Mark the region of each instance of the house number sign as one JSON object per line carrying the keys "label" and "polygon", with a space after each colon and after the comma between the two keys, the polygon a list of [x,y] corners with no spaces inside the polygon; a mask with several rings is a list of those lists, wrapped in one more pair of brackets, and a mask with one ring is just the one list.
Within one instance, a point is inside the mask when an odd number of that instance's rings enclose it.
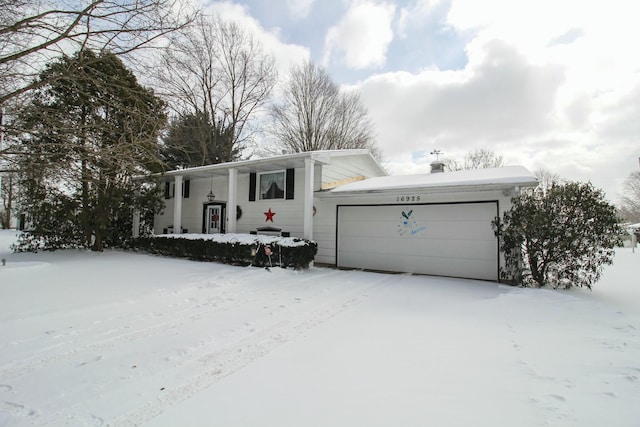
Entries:
{"label": "house number sign", "polygon": [[421,201],[421,196],[419,195],[404,195],[402,196],[397,196],[397,202],[417,202]]}

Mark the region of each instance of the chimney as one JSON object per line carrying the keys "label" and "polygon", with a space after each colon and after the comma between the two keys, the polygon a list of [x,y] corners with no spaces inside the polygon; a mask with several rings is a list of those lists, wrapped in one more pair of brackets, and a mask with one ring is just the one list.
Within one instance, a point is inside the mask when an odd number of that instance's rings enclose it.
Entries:
{"label": "chimney", "polygon": [[431,173],[440,173],[444,172],[444,163],[438,160],[436,160],[430,163],[431,169]]}

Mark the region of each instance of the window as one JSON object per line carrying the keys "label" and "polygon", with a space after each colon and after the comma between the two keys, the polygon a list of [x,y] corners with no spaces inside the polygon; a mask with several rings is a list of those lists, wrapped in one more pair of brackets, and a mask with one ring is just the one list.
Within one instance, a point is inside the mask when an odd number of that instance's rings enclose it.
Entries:
{"label": "window", "polygon": [[285,199],[285,171],[280,171],[276,172],[263,173],[259,175],[259,199]]}
{"label": "window", "polygon": [[189,198],[190,194],[190,180],[188,179],[184,181],[183,180],[182,189],[182,196],[185,198]]}
{"label": "window", "polygon": [[295,169],[291,168],[285,171],[269,172],[262,173],[258,175],[255,171],[249,174],[249,201],[255,201],[257,193],[260,200],[281,199],[294,200],[295,174]]}

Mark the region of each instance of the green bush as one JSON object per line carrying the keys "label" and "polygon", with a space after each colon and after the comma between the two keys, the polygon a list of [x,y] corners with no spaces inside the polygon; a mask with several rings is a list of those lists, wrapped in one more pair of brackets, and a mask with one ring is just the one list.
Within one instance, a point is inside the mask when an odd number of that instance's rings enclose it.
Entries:
{"label": "green bush", "polygon": [[494,220],[494,228],[500,240],[501,249],[505,252],[505,266],[501,272],[501,278],[521,285],[542,287],[547,285],[568,288],[574,286],[590,288],[599,279],[604,265],[613,263],[614,248],[621,244],[622,229],[619,224],[615,206],[607,202],[603,192],[594,188],[590,183],[568,183],[560,185],[556,184],[547,189],[538,188],[515,197],[511,209],[505,212],[502,219]]}
{"label": "green bush", "polygon": [[[251,265],[261,267],[279,266],[285,268],[290,267],[297,270],[307,268],[313,260],[317,252],[317,243],[308,240],[293,238],[287,238],[284,242],[296,243],[296,246],[289,246],[280,244],[276,241],[269,244],[260,243],[258,238],[251,244],[236,242],[219,242],[207,239],[188,239],[176,237],[151,236],[133,239],[130,245],[131,249],[167,256],[202,261],[213,261],[228,264],[246,266]],[[267,255],[266,247],[271,251],[271,256]]]}

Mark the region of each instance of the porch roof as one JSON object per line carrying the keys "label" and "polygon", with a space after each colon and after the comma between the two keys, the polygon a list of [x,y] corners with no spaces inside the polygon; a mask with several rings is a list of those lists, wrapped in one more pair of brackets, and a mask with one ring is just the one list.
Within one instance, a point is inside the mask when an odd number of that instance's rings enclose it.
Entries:
{"label": "porch roof", "polygon": [[294,168],[300,168],[304,167],[306,159],[311,159],[320,164],[329,164],[332,157],[349,156],[369,156],[384,173],[384,170],[366,149],[352,149],[350,150],[327,150],[288,154],[266,158],[237,161],[169,171],[157,175],[169,177],[182,175],[181,176],[192,178],[208,178],[212,176],[227,176],[229,169],[235,169],[240,173],[264,172]]}

